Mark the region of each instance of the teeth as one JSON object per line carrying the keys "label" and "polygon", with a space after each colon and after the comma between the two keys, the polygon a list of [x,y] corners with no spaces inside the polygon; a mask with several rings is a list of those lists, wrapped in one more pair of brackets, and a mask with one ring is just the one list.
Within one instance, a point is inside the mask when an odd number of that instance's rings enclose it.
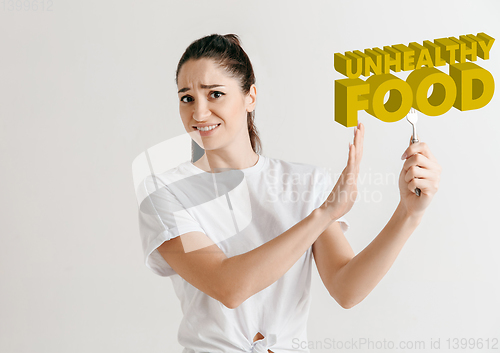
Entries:
{"label": "teeth", "polygon": [[208,131],[213,129],[219,125],[217,124],[215,125],[214,125],[207,127],[196,127],[198,130],[203,131]]}

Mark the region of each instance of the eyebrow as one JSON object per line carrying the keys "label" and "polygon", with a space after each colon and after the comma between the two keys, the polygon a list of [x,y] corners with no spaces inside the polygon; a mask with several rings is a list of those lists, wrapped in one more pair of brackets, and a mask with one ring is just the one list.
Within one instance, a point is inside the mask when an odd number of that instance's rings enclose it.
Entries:
{"label": "eyebrow", "polygon": [[[209,89],[217,87],[223,87],[225,86],[220,84],[206,85],[202,84],[199,86],[203,89]],[[181,89],[177,92],[179,93],[177,94],[185,92],[190,90],[190,88],[186,87]]]}

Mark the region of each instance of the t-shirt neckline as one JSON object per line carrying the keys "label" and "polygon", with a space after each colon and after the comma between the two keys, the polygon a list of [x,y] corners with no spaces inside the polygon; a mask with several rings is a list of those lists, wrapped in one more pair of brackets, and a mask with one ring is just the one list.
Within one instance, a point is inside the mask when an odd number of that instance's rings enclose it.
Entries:
{"label": "t-shirt neckline", "polygon": [[[259,158],[256,164],[250,167],[242,169],[239,170],[243,172],[244,172],[245,175],[253,174],[261,170],[268,158],[262,155],[257,155],[260,157]],[[201,169],[194,165],[191,161],[187,161],[186,166],[193,171],[197,173],[210,173]]]}

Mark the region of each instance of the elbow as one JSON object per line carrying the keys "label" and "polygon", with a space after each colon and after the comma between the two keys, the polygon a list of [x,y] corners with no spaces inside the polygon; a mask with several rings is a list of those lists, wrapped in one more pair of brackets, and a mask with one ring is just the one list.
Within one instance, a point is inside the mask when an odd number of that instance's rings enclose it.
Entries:
{"label": "elbow", "polygon": [[338,286],[330,286],[329,291],[330,296],[344,309],[350,309],[360,303],[364,298],[362,298],[358,295],[351,293],[353,292],[348,290],[344,287],[342,287]]}
{"label": "elbow", "polygon": [[243,295],[241,290],[240,289],[239,291],[237,286],[232,285],[221,293],[219,297],[220,299],[219,301],[225,306],[230,309],[235,309],[241,305],[247,298]]}
{"label": "elbow", "polygon": [[350,309],[358,304],[352,301],[338,301],[339,305],[344,309]]}
{"label": "elbow", "polygon": [[357,305],[361,301],[354,300],[354,298],[347,296],[341,297],[332,295],[332,296],[339,305],[344,309],[350,309]]}
{"label": "elbow", "polygon": [[230,309],[234,309],[238,307],[252,295],[252,287],[247,276],[240,276],[231,272],[221,271],[220,273],[218,285],[217,285],[219,297],[219,301],[225,306]]}
{"label": "elbow", "polygon": [[241,303],[237,301],[230,299],[231,300],[226,299],[226,300],[220,302],[229,309],[236,309]]}

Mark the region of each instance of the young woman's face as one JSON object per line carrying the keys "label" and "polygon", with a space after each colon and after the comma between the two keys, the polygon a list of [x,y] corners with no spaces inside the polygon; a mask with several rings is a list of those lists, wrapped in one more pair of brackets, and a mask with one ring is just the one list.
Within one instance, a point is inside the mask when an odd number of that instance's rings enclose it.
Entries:
{"label": "young woman's face", "polygon": [[[252,111],[255,105],[255,99],[249,95],[244,96],[236,79],[230,77],[210,59],[200,59],[198,60],[189,60],[182,66],[178,76],[179,102],[179,109],[183,124],[186,130],[199,145],[206,150],[214,150],[222,148],[231,148],[240,149],[244,142],[248,143],[249,137],[247,123],[247,112]],[[206,132],[197,130],[197,126],[205,126],[211,127],[214,125],[218,126],[214,129]]]}

